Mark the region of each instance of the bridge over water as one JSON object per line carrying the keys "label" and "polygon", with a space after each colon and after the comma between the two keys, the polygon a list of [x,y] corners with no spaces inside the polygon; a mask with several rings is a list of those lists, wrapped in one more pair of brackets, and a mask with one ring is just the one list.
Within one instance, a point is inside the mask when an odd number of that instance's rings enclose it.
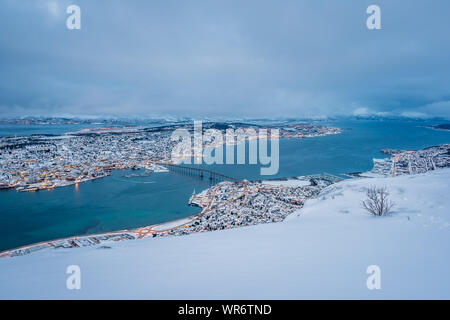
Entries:
{"label": "bridge over water", "polygon": [[168,170],[179,173],[193,176],[197,176],[201,179],[206,178],[213,181],[224,181],[239,182],[243,182],[236,178],[219,173],[208,169],[191,167],[182,165],[163,163],[157,163],[160,165],[167,167]]}

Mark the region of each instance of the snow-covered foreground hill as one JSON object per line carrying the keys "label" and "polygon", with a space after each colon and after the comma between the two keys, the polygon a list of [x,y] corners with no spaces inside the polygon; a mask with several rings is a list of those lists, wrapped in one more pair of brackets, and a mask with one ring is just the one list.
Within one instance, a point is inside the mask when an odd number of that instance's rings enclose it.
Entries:
{"label": "snow-covered foreground hill", "polygon": [[[307,202],[304,208],[281,223],[263,225],[177,237],[146,239],[114,243],[110,249],[91,248],[48,250],[21,257],[0,259],[0,298],[59,298],[66,299],[89,298],[171,298],[175,299],[200,298],[256,298],[260,299],[283,298],[374,298],[450,298],[450,169],[420,175],[345,181],[325,189],[319,198]],[[365,188],[372,185],[386,186],[396,204],[391,217],[371,217],[362,210],[360,202],[365,196]],[[81,290],[67,290],[66,285],[66,267],[77,264],[81,269]],[[378,265],[381,269],[381,290],[369,290],[366,285],[367,275],[366,270],[369,265]]]}

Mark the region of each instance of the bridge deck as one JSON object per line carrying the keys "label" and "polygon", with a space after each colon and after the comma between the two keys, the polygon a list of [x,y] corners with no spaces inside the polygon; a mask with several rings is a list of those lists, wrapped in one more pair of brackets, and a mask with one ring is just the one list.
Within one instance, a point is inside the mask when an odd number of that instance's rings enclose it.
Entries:
{"label": "bridge deck", "polygon": [[158,163],[159,165],[166,166],[169,170],[172,169],[180,169],[192,171],[197,172],[201,175],[199,176],[204,176],[205,173],[210,175],[210,177],[219,178],[223,179],[224,180],[228,180],[234,182],[242,182],[239,179],[222,174],[208,169],[185,166],[181,165],[164,163]]}

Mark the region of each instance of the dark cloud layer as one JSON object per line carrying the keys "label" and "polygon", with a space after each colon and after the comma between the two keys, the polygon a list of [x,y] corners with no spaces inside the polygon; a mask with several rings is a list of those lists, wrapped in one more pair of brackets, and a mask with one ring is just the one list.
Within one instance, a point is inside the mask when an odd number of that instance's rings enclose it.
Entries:
{"label": "dark cloud layer", "polygon": [[[450,118],[450,43],[448,39],[450,32],[450,2],[446,0],[426,1],[375,0],[235,1],[187,1],[49,0],[26,1],[0,0],[0,116],[34,114],[148,114],[250,116],[316,116],[378,113],[414,116],[440,116]],[[79,5],[82,12],[82,30],[72,31],[65,28],[66,8],[71,3]],[[369,31],[366,27],[366,8],[371,4],[379,4],[382,14],[382,30]]]}

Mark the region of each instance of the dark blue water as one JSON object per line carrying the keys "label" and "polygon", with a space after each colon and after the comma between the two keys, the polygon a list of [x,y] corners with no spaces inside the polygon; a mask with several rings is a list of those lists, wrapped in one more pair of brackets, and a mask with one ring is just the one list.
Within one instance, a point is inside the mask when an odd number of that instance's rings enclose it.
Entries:
{"label": "dark blue water", "polygon": [[434,130],[424,127],[431,122],[380,120],[351,120],[341,121],[320,122],[319,124],[338,127],[343,130],[342,134],[319,137],[300,139],[285,139],[280,141],[280,151],[279,172],[273,176],[260,176],[260,165],[200,165],[199,167],[207,168],[236,178],[254,180],[281,177],[286,177],[311,174],[328,173],[339,175],[345,173],[366,171],[372,169],[372,159],[387,157],[379,151],[384,148],[403,149],[418,149],[439,144],[450,143],[450,131],[442,131]]}
{"label": "dark blue water", "polygon": [[90,128],[105,127],[105,124],[51,124],[47,125],[43,124],[31,124],[27,125],[17,124],[0,124],[0,137],[15,136],[26,136],[36,134],[63,134],[69,132],[73,132],[78,131],[84,128]]}
{"label": "dark blue water", "polygon": [[[198,212],[198,208],[188,207],[187,202],[195,187],[197,192],[209,186],[209,180],[204,181],[188,176],[184,176],[172,173],[156,173],[146,177],[123,178],[127,171],[115,171],[112,176],[71,186],[33,193],[20,193],[13,190],[0,192],[0,250],[11,248],[36,242],[75,235],[103,232],[143,226],[181,218]],[[201,166],[233,177],[251,180],[321,173],[325,172],[335,174],[369,170],[372,166],[372,159],[385,156],[378,151],[383,148],[416,149],[444,143],[450,143],[450,131],[438,131],[422,127],[431,123],[411,121],[375,121],[350,120],[319,123],[343,128],[343,134],[316,138],[280,140],[280,170],[275,176],[261,176],[259,165],[221,165]]]}
{"label": "dark blue water", "polygon": [[[198,192],[209,187],[209,181],[202,181],[193,177],[176,175],[172,173],[154,173],[147,177],[138,177],[128,178],[122,177],[132,172],[129,170],[114,171],[111,176],[70,186],[35,192],[18,192],[14,190],[0,191],[1,212],[0,217],[0,250],[16,247],[27,244],[69,236],[104,232],[149,225],[182,218],[200,212],[199,208],[188,206],[188,199],[194,189]],[[135,173],[141,171],[131,171]]]}

